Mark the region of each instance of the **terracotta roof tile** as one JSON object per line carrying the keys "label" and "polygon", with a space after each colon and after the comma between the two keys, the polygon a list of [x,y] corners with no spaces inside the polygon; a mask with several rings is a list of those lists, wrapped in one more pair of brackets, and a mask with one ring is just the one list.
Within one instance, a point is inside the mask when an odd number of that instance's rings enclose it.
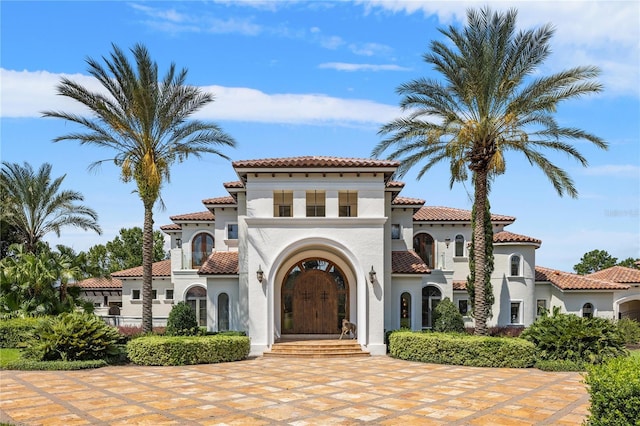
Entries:
{"label": "terracotta roof tile", "polygon": [[[152,266],[152,277],[163,277],[171,275],[171,261],[172,260],[168,259],[157,262],[154,262]],[[112,273],[111,276],[114,277],[125,278],[138,277],[142,277],[142,266],[132,268]]]}
{"label": "terracotta roof tile", "polygon": [[[413,217],[414,221],[461,221],[471,222],[471,212],[472,211],[448,207],[425,206],[415,213]],[[492,221],[497,222],[513,222],[517,219],[515,217],[495,214],[492,214]]]}
{"label": "terracotta roof tile", "polygon": [[507,231],[502,231],[494,234],[493,239],[494,243],[532,243],[540,246],[542,242],[541,240],[535,238],[517,234]]}
{"label": "terracotta roof tile", "polygon": [[430,270],[424,262],[415,251],[411,250],[406,251],[392,251],[392,273],[407,274],[427,274],[431,272]]}
{"label": "terracotta roof tile", "polygon": [[452,286],[453,290],[466,290],[466,286],[467,282],[465,281],[453,281]]}
{"label": "terracotta roof tile", "polygon": [[400,189],[404,188],[405,184],[404,182],[398,181],[388,181],[386,185],[387,188],[395,188]]}
{"label": "terracotta roof tile", "polygon": [[345,158],[325,156],[302,156],[301,157],[275,158],[235,161],[231,164],[235,168],[320,168],[329,167],[352,168],[377,168],[398,167],[401,163],[391,160],[382,160],[367,158]]}
{"label": "terracotta roof tile", "polygon": [[615,266],[587,275],[588,277],[592,278],[601,279],[617,283],[625,283],[629,284],[636,283],[640,283],[640,270],[621,266]]}
{"label": "terracotta roof tile", "polygon": [[238,252],[213,252],[204,263],[198,272],[199,274],[208,275],[232,275],[238,274]]}
{"label": "terracotta roof tile", "polygon": [[72,286],[76,286],[85,289],[122,289],[122,281],[118,279],[105,277],[92,277],[72,284]]}
{"label": "terracotta roof tile", "polygon": [[537,266],[535,268],[535,281],[546,281],[550,282],[561,290],[624,290],[629,288],[629,285],[618,284],[607,280],[592,278],[589,276],[574,274]]}
{"label": "terracotta roof tile", "polygon": [[190,213],[172,216],[169,218],[174,221],[211,221],[215,220],[215,215],[208,210],[202,212]]}
{"label": "terracotta roof tile", "polygon": [[244,188],[244,185],[242,181],[233,181],[231,182],[227,182],[223,183],[223,185],[226,189],[239,188]]}
{"label": "terracotta roof tile", "polygon": [[232,196],[222,196],[224,197],[219,197],[207,199],[202,200],[202,203],[206,205],[235,205],[237,204],[236,199]]}
{"label": "terracotta roof tile", "polygon": [[416,198],[403,197],[399,196],[393,200],[392,205],[406,205],[415,206],[420,205],[420,206],[424,205],[425,201],[425,200],[420,199]]}
{"label": "terracotta roof tile", "polygon": [[168,225],[164,225],[160,226],[160,229],[163,231],[179,231],[182,229],[181,225],[175,224],[166,224]]}

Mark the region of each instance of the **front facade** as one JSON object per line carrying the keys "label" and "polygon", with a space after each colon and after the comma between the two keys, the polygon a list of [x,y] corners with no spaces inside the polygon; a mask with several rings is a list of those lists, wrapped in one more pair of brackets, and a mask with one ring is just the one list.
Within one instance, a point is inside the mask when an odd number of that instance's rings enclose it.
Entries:
{"label": "front facade", "polygon": [[[423,200],[399,196],[404,185],[391,179],[399,164],[395,161],[322,157],[297,157],[291,158],[238,161],[232,164],[240,180],[223,184],[228,195],[202,200],[207,211],[171,216],[173,224],[160,227],[171,239],[171,258],[153,265],[153,313],[156,324],[164,323],[174,303],[184,300],[194,308],[201,324],[212,331],[241,330],[250,335],[253,355],[267,351],[276,340],[289,336],[301,337],[338,336],[343,318],[358,325],[357,340],[371,354],[385,354],[384,331],[403,327],[418,330],[432,327],[434,307],[446,297],[452,300],[463,314],[468,325],[473,326],[465,284],[468,273],[468,243],[472,236],[470,211],[443,207],[425,207]],[[541,241],[504,230],[516,220],[511,216],[493,215],[495,269],[492,280],[495,298],[490,326],[527,326],[533,322],[542,307],[562,306],[563,311],[577,312],[584,295],[570,296],[572,289],[559,287],[552,277],[544,276],[536,269],[535,252]],[[596,316],[614,316],[639,309],[640,293],[637,286],[593,278],[601,288],[587,290]],[[121,322],[139,322],[141,314],[141,267],[112,274],[122,282]],[[626,301],[616,306],[616,297]]]}

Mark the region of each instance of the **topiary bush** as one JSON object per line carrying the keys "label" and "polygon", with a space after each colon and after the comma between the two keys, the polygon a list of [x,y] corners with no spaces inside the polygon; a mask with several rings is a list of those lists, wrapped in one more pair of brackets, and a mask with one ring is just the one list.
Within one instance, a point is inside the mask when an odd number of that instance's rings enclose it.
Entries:
{"label": "topiary bush", "polygon": [[248,358],[250,347],[250,339],[245,336],[234,336],[216,335],[214,336],[145,336],[130,341],[127,345],[127,355],[133,363],[141,365],[161,365],[165,366],[172,365],[187,365],[236,361]]}
{"label": "topiary bush", "polygon": [[525,368],[533,366],[535,359],[535,346],[531,343],[519,338],[509,338],[474,336],[463,334],[428,333],[414,332],[395,332],[389,335],[389,352],[392,357],[407,360],[431,363],[483,367],[498,367]]}
{"label": "topiary bush", "polygon": [[616,425],[640,425],[640,358],[636,357],[614,358],[600,365],[590,367],[585,379],[591,402],[589,409],[590,413],[586,423],[593,426]]}
{"label": "topiary bush", "polygon": [[185,302],[182,301],[173,306],[167,321],[166,334],[169,336],[194,336],[200,334],[200,332],[196,315],[192,308]]}
{"label": "topiary bush", "polygon": [[464,332],[465,329],[463,317],[456,306],[450,299],[446,297],[438,304],[434,310],[434,316],[433,323],[434,331],[439,332]]}
{"label": "topiary bush", "polygon": [[117,358],[120,352],[117,345],[120,336],[117,329],[108,325],[98,317],[92,314],[73,312],[71,313],[64,313],[41,322],[27,341],[27,346],[23,352],[24,358],[39,361],[52,361],[56,360],[69,361],[96,360],[112,357]]}
{"label": "topiary bush", "polygon": [[570,314],[562,314],[557,311],[552,315],[540,317],[522,333],[521,337],[535,344],[538,360],[564,360],[594,364],[598,364],[607,359],[627,355],[624,339],[615,323],[609,320],[601,318],[585,318]]}
{"label": "topiary bush", "polygon": [[24,341],[28,336],[32,334],[35,329],[43,319],[42,317],[27,317],[25,318],[20,318],[4,319],[0,320],[0,348],[17,348],[25,345]]}

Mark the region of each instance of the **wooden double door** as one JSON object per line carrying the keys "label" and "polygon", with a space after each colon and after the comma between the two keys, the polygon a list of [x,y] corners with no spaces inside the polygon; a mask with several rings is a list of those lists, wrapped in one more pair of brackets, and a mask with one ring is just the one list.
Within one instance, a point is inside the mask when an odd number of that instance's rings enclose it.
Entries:
{"label": "wooden double door", "polygon": [[332,334],[339,333],[338,316],[338,293],[335,280],[329,273],[321,270],[313,269],[302,272],[297,278],[293,292],[293,334]]}

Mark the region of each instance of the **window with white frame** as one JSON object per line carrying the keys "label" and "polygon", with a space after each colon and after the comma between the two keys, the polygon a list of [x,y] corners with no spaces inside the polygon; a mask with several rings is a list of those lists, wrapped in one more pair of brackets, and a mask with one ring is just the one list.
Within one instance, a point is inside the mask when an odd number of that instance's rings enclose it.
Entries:
{"label": "window with white frame", "polygon": [[401,238],[401,229],[400,224],[392,224],[391,227],[391,237],[396,240]]}
{"label": "window with white frame", "polygon": [[339,191],[338,195],[339,207],[339,217],[357,217],[357,209],[358,195],[357,191]]}
{"label": "window with white frame", "polygon": [[231,223],[227,224],[227,239],[230,240],[237,240],[238,238],[238,224],[236,223]]}
{"label": "window with white frame", "polygon": [[537,310],[536,312],[537,316],[541,316],[545,313],[547,312],[547,303],[546,299],[538,299],[537,302]]}
{"label": "window with white frame", "polygon": [[316,190],[312,191],[306,191],[306,217],[325,217],[325,208],[326,198],[325,191],[319,191]]}
{"label": "window with white frame", "polygon": [[464,255],[464,236],[460,234],[457,234],[455,238],[455,256],[458,257],[463,257]]}
{"label": "window with white frame", "polygon": [[593,309],[593,304],[589,303],[585,303],[582,308],[582,317],[587,318],[591,318],[593,317],[594,307]]}
{"label": "window with white frame", "polygon": [[135,300],[140,300],[141,296],[141,291],[138,289],[133,289],[132,292],[132,299]]}
{"label": "window with white frame", "polygon": [[510,323],[513,324],[522,324],[522,302],[520,301],[511,301],[510,306]]}
{"label": "window with white frame", "polygon": [[511,256],[510,261],[510,276],[520,276],[521,274],[521,256],[516,254],[515,254]]}
{"label": "window with white frame", "polygon": [[172,289],[166,289],[165,292],[165,299],[169,300],[173,300],[174,296],[174,290]]}
{"label": "window with white frame", "polygon": [[158,290],[154,289],[152,291],[152,298],[153,300],[157,300],[157,291]]}
{"label": "window with white frame", "polygon": [[282,190],[280,191],[274,191],[273,195],[274,205],[274,217],[293,217],[293,191],[286,191]]}
{"label": "window with white frame", "polygon": [[460,314],[464,316],[468,316],[469,314],[469,302],[467,299],[463,299],[458,301],[458,307]]}

